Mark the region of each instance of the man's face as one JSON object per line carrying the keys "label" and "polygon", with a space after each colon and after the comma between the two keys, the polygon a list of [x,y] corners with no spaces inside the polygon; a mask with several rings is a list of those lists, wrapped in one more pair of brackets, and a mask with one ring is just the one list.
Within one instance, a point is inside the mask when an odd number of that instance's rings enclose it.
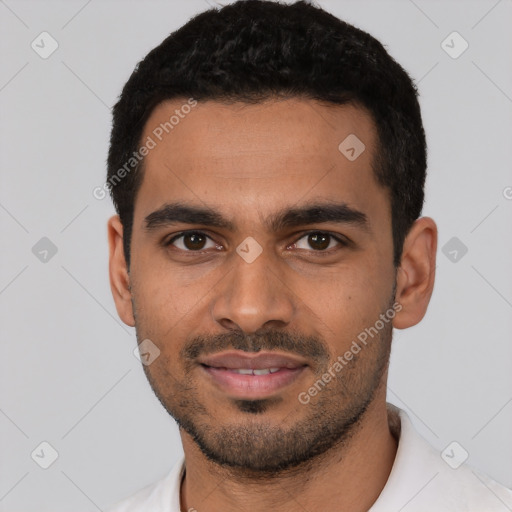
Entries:
{"label": "man's face", "polygon": [[[384,324],[350,360],[344,356],[365,329],[371,328],[394,303],[394,273],[390,203],[386,189],[377,184],[371,167],[377,139],[374,124],[366,111],[350,106],[325,107],[313,101],[296,99],[255,105],[200,102],[159,141],[153,130],[166,121],[187,101],[173,100],[158,105],[147,122],[141,142],[150,137],[157,143],[145,158],[144,178],[136,199],[131,248],[130,282],[138,342],[148,338],[160,349],[160,356],[144,369],[157,397],[182,428],[184,436],[194,440],[212,461],[256,471],[277,471],[309,460],[347,437],[376,395],[383,394],[391,337],[391,321]],[[355,135],[366,147],[354,161],[354,138],[338,148],[347,137]],[[216,215],[191,215],[190,210],[174,208],[178,202],[181,207],[205,210]],[[332,378],[308,392],[329,369]],[[334,363],[340,355],[344,362],[341,371]]]}

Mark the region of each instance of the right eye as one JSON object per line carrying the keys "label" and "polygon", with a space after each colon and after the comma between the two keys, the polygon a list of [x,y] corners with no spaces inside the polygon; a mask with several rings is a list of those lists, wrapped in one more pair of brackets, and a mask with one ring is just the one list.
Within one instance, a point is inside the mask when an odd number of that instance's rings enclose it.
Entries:
{"label": "right eye", "polygon": [[[219,245],[212,240],[209,236],[202,232],[198,231],[186,231],[172,237],[169,241],[165,243],[165,246],[172,246],[180,250],[187,252],[200,252],[205,249],[214,248],[219,248]],[[212,245],[206,246],[208,239]]]}

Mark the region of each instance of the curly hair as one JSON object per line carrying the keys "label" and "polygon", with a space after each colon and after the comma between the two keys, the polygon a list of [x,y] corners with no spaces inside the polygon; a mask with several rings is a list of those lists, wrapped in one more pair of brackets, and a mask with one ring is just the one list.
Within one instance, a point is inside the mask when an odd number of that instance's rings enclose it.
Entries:
{"label": "curly hair", "polygon": [[406,71],[387,53],[382,44],[369,34],[303,0],[288,4],[267,0],[240,0],[219,9],[210,9],[197,15],[169,36],[136,66],[113,109],[113,120],[108,159],[107,185],[123,227],[123,248],[128,267],[130,260],[130,247],[135,199],[143,177],[143,159],[120,180],[114,180],[116,174],[138,149],[145,124],[155,107],[163,101],[178,98],[192,98],[206,101],[259,103],[272,98],[298,98],[309,99],[332,105],[352,104],[369,112],[376,126],[378,139],[372,168],[378,183],[389,190],[391,209],[395,268],[399,266],[404,240],[412,224],[420,215],[423,207],[426,170],[426,143],[416,87]]}

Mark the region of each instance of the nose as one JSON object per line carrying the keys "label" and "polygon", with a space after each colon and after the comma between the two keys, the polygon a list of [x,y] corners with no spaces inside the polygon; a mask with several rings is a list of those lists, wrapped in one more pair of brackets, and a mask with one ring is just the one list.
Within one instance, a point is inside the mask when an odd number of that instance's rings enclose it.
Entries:
{"label": "nose", "polygon": [[285,282],[283,273],[280,274],[274,259],[265,251],[249,264],[235,252],[232,256],[232,269],[216,286],[211,310],[215,321],[227,329],[241,330],[249,335],[261,330],[272,328],[282,328],[290,324],[296,309],[293,299],[293,293]]}

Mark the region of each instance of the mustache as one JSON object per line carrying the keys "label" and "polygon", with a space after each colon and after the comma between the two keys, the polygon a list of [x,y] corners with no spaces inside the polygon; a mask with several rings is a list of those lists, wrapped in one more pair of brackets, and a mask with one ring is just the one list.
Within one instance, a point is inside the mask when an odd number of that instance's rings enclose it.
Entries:
{"label": "mustache", "polygon": [[231,349],[249,352],[254,352],[279,350],[296,354],[324,365],[329,359],[329,352],[324,342],[318,338],[311,336],[306,336],[295,333],[276,331],[269,331],[259,334],[246,334],[240,331],[233,331],[228,333],[209,335],[203,335],[195,337],[185,344],[180,352],[181,357],[192,362],[202,355],[207,355]]}

